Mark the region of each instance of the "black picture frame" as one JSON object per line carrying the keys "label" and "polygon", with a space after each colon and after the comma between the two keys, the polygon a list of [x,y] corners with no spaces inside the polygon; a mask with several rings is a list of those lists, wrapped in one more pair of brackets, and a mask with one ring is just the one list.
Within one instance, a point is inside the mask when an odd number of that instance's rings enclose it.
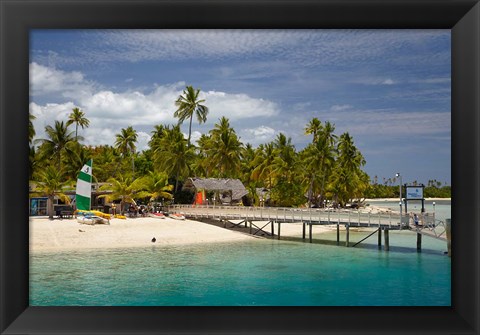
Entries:
{"label": "black picture frame", "polygon": [[[0,0],[1,47],[0,81],[0,165],[0,334],[114,334],[187,333],[216,334],[272,333],[293,334],[311,333],[332,334],[479,334],[479,328],[479,216],[479,142],[480,4],[471,0],[430,0],[414,1],[384,0],[329,0],[259,0],[255,1],[185,0],[170,1],[164,0],[101,0],[95,1],[59,0]],[[206,307],[131,307],[102,308],[98,307],[29,307],[28,192],[28,137],[27,133],[29,93],[29,30],[35,28],[55,29],[64,28],[282,28],[439,28],[452,30],[452,210],[452,307],[365,307],[351,308],[329,307],[287,308],[246,307],[242,308]]]}

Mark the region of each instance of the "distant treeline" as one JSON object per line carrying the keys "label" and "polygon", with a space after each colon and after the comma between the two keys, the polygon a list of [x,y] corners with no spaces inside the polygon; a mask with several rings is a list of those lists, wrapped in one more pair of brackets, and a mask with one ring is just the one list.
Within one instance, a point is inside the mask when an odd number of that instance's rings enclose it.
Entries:
{"label": "distant treeline", "polygon": [[[399,198],[399,186],[388,185],[376,184],[372,184],[366,193],[366,198]],[[442,186],[430,184],[424,188],[424,198],[451,198],[451,186]]]}

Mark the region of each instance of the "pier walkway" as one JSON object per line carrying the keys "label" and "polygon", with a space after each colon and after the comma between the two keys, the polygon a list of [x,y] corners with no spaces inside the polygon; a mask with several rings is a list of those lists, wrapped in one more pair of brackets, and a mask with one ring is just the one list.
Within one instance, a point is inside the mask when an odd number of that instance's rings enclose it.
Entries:
{"label": "pier walkway", "polygon": [[393,230],[409,230],[417,233],[417,250],[421,244],[421,236],[427,236],[447,242],[446,231],[446,226],[443,221],[435,220],[433,213],[424,213],[419,216],[419,227],[414,226],[410,217],[404,215],[400,216],[399,212],[379,213],[371,213],[360,210],[344,209],[287,208],[271,207],[216,206],[202,205],[171,205],[168,211],[180,213],[191,219],[213,219],[223,222],[225,227],[227,223],[238,226],[243,225],[250,228],[250,233],[254,235],[260,232],[273,237],[277,229],[276,237],[280,240],[282,223],[298,223],[302,225],[302,235],[304,240],[306,236],[306,227],[309,227],[309,239],[312,243],[312,231],[314,225],[337,225],[337,244],[339,240],[339,232],[340,226],[345,227],[347,234],[346,246],[349,246],[349,227],[366,227],[376,228],[379,234],[379,245],[381,241],[381,233],[384,232],[385,243],[388,243],[388,231]]}

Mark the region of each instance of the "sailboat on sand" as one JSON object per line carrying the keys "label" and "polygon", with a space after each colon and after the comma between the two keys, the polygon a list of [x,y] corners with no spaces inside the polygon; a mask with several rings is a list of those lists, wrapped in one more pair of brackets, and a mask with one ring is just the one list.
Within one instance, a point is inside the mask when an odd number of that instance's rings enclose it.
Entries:
{"label": "sailboat on sand", "polygon": [[91,211],[91,194],[92,190],[91,186],[92,182],[92,166],[93,160],[91,159],[87,161],[80,171],[78,176],[76,188],[76,195],[75,200],[77,212],[77,222],[90,225],[97,224],[110,224],[109,219],[110,215],[95,211]]}

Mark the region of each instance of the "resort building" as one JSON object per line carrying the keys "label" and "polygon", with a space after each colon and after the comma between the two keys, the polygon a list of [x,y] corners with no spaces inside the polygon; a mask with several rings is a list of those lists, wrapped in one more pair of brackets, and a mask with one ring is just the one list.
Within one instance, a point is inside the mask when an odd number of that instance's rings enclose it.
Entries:
{"label": "resort building", "polygon": [[238,179],[207,178],[188,178],[183,186],[183,190],[187,190],[195,193],[194,204],[203,205],[209,204],[216,205],[232,205],[240,204],[242,201],[242,197],[248,194],[248,192],[242,182]]}
{"label": "resort building", "polygon": [[[98,210],[108,213],[113,204],[107,202],[105,198],[98,196],[106,194],[111,193],[111,191],[101,191],[99,190],[101,186],[108,183],[92,183],[91,209]],[[47,197],[37,196],[32,195],[29,199],[29,216],[47,216]],[[69,196],[71,203],[71,207],[75,210],[75,189],[68,189],[63,191],[63,193]],[[61,206],[67,205],[55,196],[53,206],[54,204],[54,211]],[[29,190],[30,194],[36,193],[35,187],[35,183],[31,182],[29,185]]]}

